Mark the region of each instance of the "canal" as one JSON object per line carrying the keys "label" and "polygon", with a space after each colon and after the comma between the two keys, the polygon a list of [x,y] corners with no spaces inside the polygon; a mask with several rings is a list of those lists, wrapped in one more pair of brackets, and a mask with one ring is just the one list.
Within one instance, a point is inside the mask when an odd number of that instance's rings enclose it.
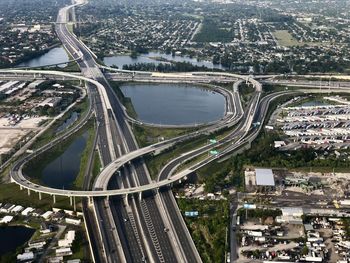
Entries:
{"label": "canal", "polygon": [[72,189],[75,180],[79,173],[80,169],[81,157],[83,153],[86,146],[89,134],[87,131],[75,138],[64,151],[63,153],[45,166],[41,173],[41,181],[46,185],[50,187],[61,189]]}

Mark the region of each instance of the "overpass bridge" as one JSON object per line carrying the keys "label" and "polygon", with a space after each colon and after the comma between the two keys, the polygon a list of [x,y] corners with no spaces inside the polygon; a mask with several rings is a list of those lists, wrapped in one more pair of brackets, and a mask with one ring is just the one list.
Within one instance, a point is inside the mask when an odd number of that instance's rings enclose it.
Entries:
{"label": "overpass bridge", "polygon": [[[128,189],[108,190],[82,191],[75,191],[56,189],[33,183],[23,175],[22,170],[25,163],[35,156],[39,152],[35,152],[31,155],[27,156],[19,162],[15,164],[11,172],[11,180],[29,191],[48,194],[54,196],[83,197],[124,195],[127,194],[136,193],[150,190],[165,186],[175,182],[185,176],[185,172],[166,180]],[[110,178],[117,168],[141,156],[157,151],[168,148],[181,139],[177,138],[178,141],[170,142],[164,142],[144,148],[126,155],[119,159],[102,172],[101,175],[108,174],[108,177],[103,176],[100,178]],[[10,70],[0,70],[0,74],[31,74],[35,75],[40,74],[45,74],[46,76],[67,77],[88,82],[97,86],[102,98],[107,97],[105,90],[99,82],[80,75],[75,75],[64,72],[51,71],[29,70],[12,69]],[[214,128],[218,129],[224,125],[229,125],[231,119],[223,121]],[[261,90],[261,85],[257,82],[253,82],[257,90]],[[110,109],[111,107],[108,100],[106,100],[106,110]],[[104,180],[100,179],[101,185],[105,185],[107,179]],[[187,135],[187,138],[191,138],[193,135]],[[252,78],[247,80],[252,82]],[[210,130],[204,130],[208,132]],[[62,141],[65,138],[61,138]],[[180,74],[178,77],[181,78]]]}
{"label": "overpass bridge", "polygon": [[[166,179],[140,186],[122,189],[106,190],[106,184],[112,176],[118,176],[116,173],[121,167],[128,164],[134,160],[148,154],[164,150],[185,139],[186,138],[175,138],[172,140],[158,143],[129,153],[117,159],[106,167],[100,174],[95,183],[95,190],[81,191],[57,189],[44,186],[34,183],[24,176],[18,166],[12,173],[11,171],[11,179],[22,188],[35,192],[42,193],[54,196],[81,197],[107,197],[119,195],[127,195],[162,188],[160,187],[168,186],[182,179],[201,167],[212,161],[221,157],[225,154],[239,148],[245,143],[247,143],[247,139],[241,141],[237,144],[230,147],[219,155],[207,159],[200,163],[185,169],[182,171]],[[258,103],[250,115],[254,116],[256,112],[261,115],[260,118],[263,119],[269,103],[274,97],[278,97],[291,92],[286,90],[286,92],[272,96],[265,104],[261,106],[264,109],[258,109]],[[249,118],[245,122],[243,131],[247,133],[250,129],[253,118]],[[28,156],[21,165],[23,165],[29,160]],[[344,91],[350,92],[350,89],[341,89]],[[339,89],[333,89],[336,93]],[[314,91],[319,92],[316,88]],[[194,136],[194,134],[186,136]],[[257,88],[260,89],[260,84]],[[312,92],[312,89],[307,91]]]}

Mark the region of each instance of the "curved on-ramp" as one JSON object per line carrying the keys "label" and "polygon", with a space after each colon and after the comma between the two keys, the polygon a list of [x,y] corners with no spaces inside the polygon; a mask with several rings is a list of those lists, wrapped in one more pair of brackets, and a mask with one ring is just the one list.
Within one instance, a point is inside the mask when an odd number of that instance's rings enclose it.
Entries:
{"label": "curved on-ramp", "polygon": [[[32,191],[51,195],[84,197],[103,196],[109,196],[122,195],[142,192],[159,188],[168,185],[181,179],[193,171],[189,168],[165,180],[137,187],[125,189],[105,190],[107,189],[84,191],[57,189],[36,184],[28,180],[22,173],[22,168],[27,161],[37,153],[35,153],[22,159],[20,164],[18,164],[18,170],[11,170],[11,180],[21,186]],[[172,144],[162,142],[130,153],[116,160],[106,167],[101,173],[98,180],[101,182],[101,185],[106,185],[107,181],[113,176],[118,168],[134,159],[157,150],[161,150],[171,146]],[[97,81],[81,76],[74,75],[64,72],[28,70],[10,69],[12,70],[0,70],[0,73],[10,73],[19,74],[23,73],[32,74],[40,74],[70,77],[88,82],[97,86],[102,98],[107,98],[107,95],[102,85]],[[226,73],[215,73],[211,72],[210,75],[228,75],[237,77],[238,76],[242,79],[251,82],[259,93],[261,90],[261,84],[255,80],[249,77],[232,74]],[[222,124],[227,126],[227,120]],[[111,107],[111,105],[107,104],[107,109]]]}

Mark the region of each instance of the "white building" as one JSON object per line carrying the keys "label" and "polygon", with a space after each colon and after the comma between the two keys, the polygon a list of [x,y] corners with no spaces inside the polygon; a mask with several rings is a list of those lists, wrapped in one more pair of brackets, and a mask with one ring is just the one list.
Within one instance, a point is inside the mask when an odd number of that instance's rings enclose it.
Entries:
{"label": "white building", "polygon": [[56,249],[56,256],[66,256],[71,255],[73,254],[71,250],[71,248],[67,247],[63,247],[65,248],[60,248]]}
{"label": "white building", "polygon": [[21,212],[21,213],[23,216],[27,216],[32,212],[34,211],[34,208],[30,207],[28,207]]}
{"label": "white building", "polygon": [[22,206],[18,205],[14,207],[11,211],[11,213],[20,213],[24,208]]}
{"label": "white building", "polygon": [[48,211],[41,215],[41,217],[42,217],[46,220],[50,218],[53,213],[52,211]]}
{"label": "white building", "polygon": [[45,106],[54,107],[56,106],[61,102],[62,98],[60,97],[52,97],[45,99],[45,100],[38,104],[38,106],[44,107]]}
{"label": "white building", "polygon": [[13,219],[13,216],[7,216],[3,217],[0,221],[0,224],[6,224],[10,223]]}
{"label": "white building", "polygon": [[61,247],[71,247],[73,242],[74,242],[75,238],[75,232],[74,230],[70,230],[70,232],[69,230],[65,236],[65,238],[58,241],[58,246]]}
{"label": "white building", "polygon": [[69,218],[65,218],[65,222],[69,224],[78,225],[82,224],[81,223],[81,219],[75,219]]}
{"label": "white building", "polygon": [[17,256],[17,260],[20,261],[29,261],[34,259],[34,253],[32,252],[25,252],[27,253],[19,254]]}

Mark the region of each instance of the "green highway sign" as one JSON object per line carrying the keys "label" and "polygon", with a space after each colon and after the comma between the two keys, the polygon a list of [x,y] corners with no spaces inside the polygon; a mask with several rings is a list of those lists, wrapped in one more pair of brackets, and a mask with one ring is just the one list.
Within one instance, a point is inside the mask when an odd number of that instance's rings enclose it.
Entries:
{"label": "green highway sign", "polygon": [[216,139],[215,139],[210,139],[209,142],[213,144],[218,142],[217,141]]}
{"label": "green highway sign", "polygon": [[215,150],[211,150],[210,153],[212,155],[217,155],[219,152]]}

